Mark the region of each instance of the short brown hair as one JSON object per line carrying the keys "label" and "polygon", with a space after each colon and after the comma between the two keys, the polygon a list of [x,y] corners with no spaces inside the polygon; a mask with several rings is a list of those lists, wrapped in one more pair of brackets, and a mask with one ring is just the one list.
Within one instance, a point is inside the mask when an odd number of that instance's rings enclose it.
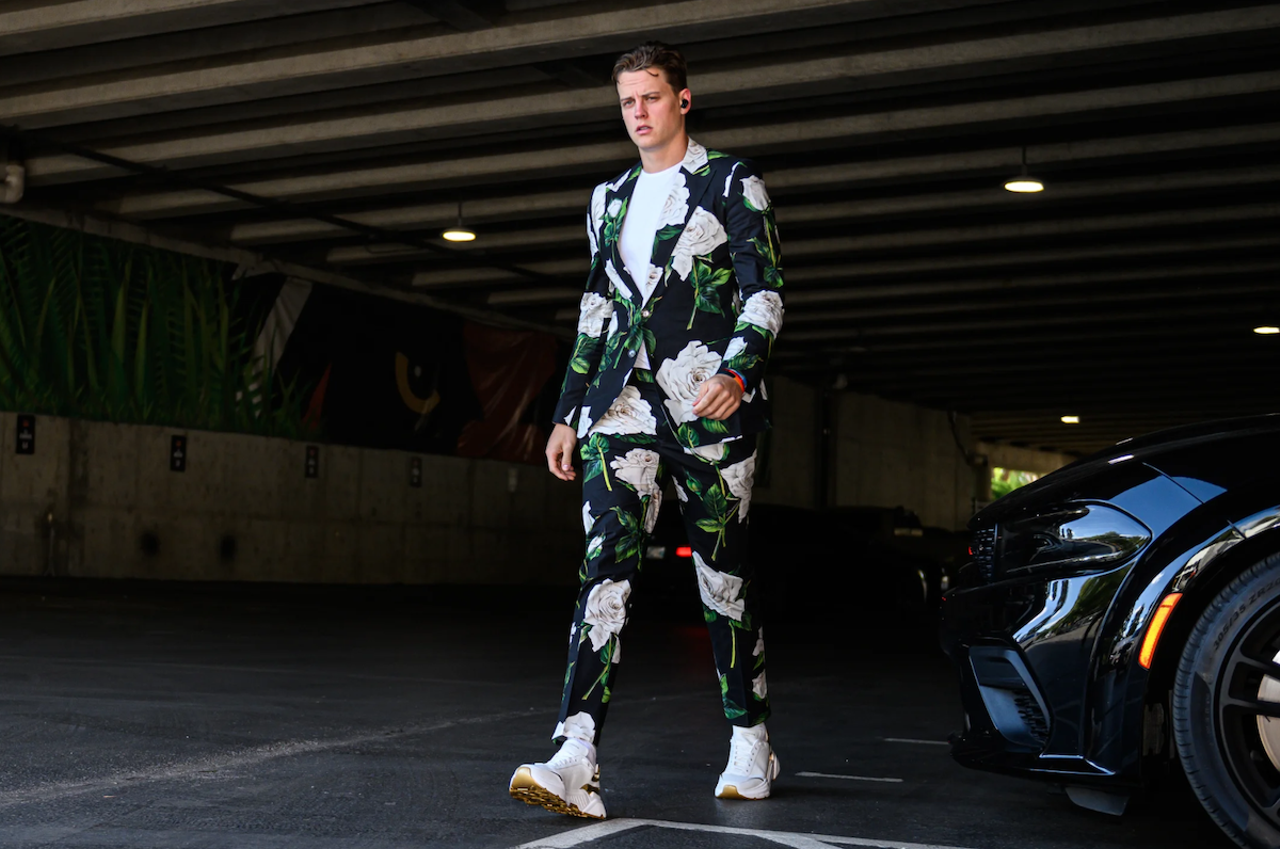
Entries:
{"label": "short brown hair", "polygon": [[620,75],[625,73],[657,68],[664,72],[666,80],[677,94],[687,87],[687,68],[685,59],[678,49],[657,41],[650,41],[620,56],[615,63],[612,74],[612,81],[616,84]]}

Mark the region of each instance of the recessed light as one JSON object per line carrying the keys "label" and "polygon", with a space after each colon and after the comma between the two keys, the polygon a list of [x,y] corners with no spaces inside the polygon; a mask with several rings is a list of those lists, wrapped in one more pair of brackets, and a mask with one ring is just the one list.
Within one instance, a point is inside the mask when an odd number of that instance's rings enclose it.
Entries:
{"label": "recessed light", "polygon": [[1065,415],[1060,418],[1062,423],[1067,424],[1080,424],[1080,417],[1075,415]]}
{"label": "recessed light", "polygon": [[441,237],[447,241],[456,242],[467,242],[476,240],[476,233],[470,229],[459,227],[455,227],[446,230],[441,233]]}
{"label": "recessed light", "polygon": [[1039,180],[1028,175],[1020,175],[1019,177],[1006,181],[1003,187],[1008,191],[1018,193],[1036,193],[1044,190],[1044,184]]}
{"label": "recessed light", "polygon": [[1253,333],[1261,335],[1273,335],[1280,334],[1280,327],[1274,326],[1258,326],[1253,329]]}

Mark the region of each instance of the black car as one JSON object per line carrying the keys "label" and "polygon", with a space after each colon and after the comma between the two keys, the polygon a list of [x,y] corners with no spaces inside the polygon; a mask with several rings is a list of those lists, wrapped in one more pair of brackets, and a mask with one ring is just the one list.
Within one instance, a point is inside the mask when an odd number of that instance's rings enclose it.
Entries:
{"label": "black car", "polygon": [[1179,764],[1208,812],[1231,838],[1249,849],[1280,847],[1280,414],[1195,425],[1133,439],[1059,470],[990,504],[970,521],[972,558],[942,602],[942,645],[959,670],[966,730],[952,738],[953,757],[964,766],[1044,779],[1063,785],[1075,803],[1119,814],[1132,794]]}

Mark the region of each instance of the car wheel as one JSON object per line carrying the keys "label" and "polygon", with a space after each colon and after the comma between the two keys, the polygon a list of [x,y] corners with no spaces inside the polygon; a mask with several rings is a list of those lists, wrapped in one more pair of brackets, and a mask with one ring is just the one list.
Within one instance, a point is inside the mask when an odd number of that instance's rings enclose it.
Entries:
{"label": "car wheel", "polygon": [[1225,587],[1205,610],[1188,640],[1179,663],[1173,696],[1173,724],[1177,749],[1190,784],[1212,818],[1239,845],[1248,849],[1272,849],[1280,845],[1280,554],[1274,554],[1255,564]]}

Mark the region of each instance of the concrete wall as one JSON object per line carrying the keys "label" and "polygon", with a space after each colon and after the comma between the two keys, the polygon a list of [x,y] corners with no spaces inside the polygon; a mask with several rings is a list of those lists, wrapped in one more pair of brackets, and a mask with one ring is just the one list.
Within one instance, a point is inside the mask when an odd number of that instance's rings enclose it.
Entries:
{"label": "concrete wall", "polygon": [[[238,434],[189,431],[187,471],[169,470],[170,438],[180,430],[38,417],[35,456],[14,454],[16,414],[0,414],[0,574],[203,580],[420,584],[451,583],[572,584],[581,553],[579,486],[555,480],[540,467],[421,454],[423,487],[409,486],[410,453],[321,445],[319,477],[305,479],[305,443]],[[755,502],[810,507],[829,505],[907,506],[927,524],[959,529],[972,512],[976,477],[956,447],[944,413],[845,392],[831,393],[827,466],[820,469],[818,390],[780,377],[769,382],[775,420],[768,478],[756,487]],[[960,418],[961,435],[968,445],[967,422]]]}
{"label": "concrete wall", "polygon": [[[974,511],[977,477],[952,435],[947,413],[848,392],[833,393],[831,417],[832,446],[830,503],[837,506],[854,505],[893,507],[901,505],[914,511],[925,525],[961,530]],[[968,419],[960,415],[956,427],[963,445],[971,446]]]}
{"label": "concrete wall", "polygon": [[[90,577],[369,583],[572,583],[581,554],[580,511],[577,486],[557,481],[538,467],[422,454],[423,487],[409,486],[409,453],[322,445],[318,478],[306,479],[304,443],[237,434],[188,431],[188,464],[185,473],[169,470],[170,437],[180,430],[38,417],[35,456],[13,454],[15,414],[0,417],[0,506],[0,573],[14,575],[58,574]],[[142,540],[149,536],[156,544],[149,553]]]}

